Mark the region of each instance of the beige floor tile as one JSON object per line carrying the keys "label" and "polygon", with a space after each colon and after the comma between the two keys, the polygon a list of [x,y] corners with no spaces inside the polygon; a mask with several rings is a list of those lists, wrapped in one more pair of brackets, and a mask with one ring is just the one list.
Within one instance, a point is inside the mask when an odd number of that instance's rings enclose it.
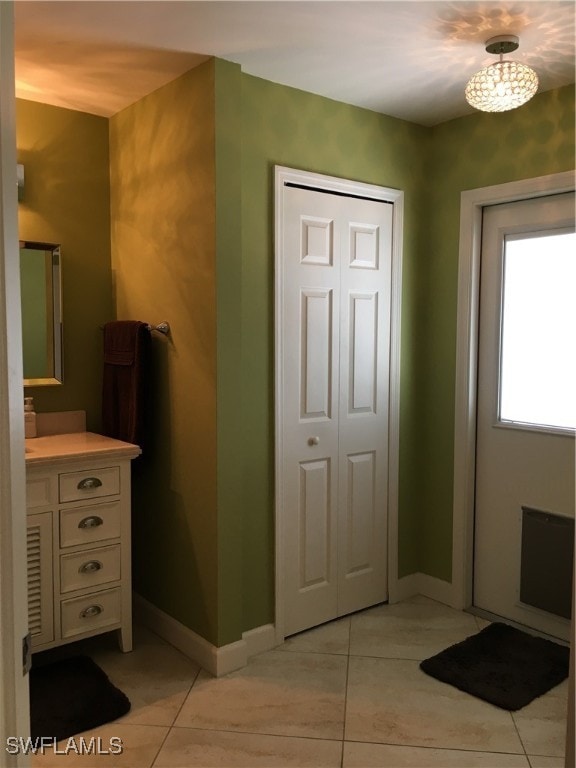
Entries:
{"label": "beige floor tile", "polygon": [[345,735],[346,740],[442,748],[517,753],[524,753],[510,713],[495,707],[432,678],[421,671],[417,661],[364,658],[350,658]]}
{"label": "beige floor tile", "polygon": [[532,756],[528,755],[531,768],[565,768],[564,757]]}
{"label": "beige floor tile", "polygon": [[348,654],[350,641],[350,617],[345,617],[287,638],[283,645],[279,646],[276,650],[340,654]]}
{"label": "beige floor tile", "polygon": [[179,726],[221,730],[248,731],[254,733],[334,739],[342,739],[343,727],[347,658],[339,655],[291,653],[272,651],[253,657],[245,668],[217,679],[202,671],[185,702],[175,724]]}
{"label": "beige floor tile", "polygon": [[104,670],[112,682],[126,694],[131,702],[131,710],[121,721],[145,725],[172,725],[199,671],[199,666],[152,633],[139,627],[134,638],[134,650],[130,653],[124,654],[110,647],[95,649],[91,656]]}
{"label": "beige floor tile", "polygon": [[[165,727],[136,725],[121,723],[113,723],[71,738],[79,751],[83,749],[81,740],[83,736],[85,745],[90,745],[90,738],[95,737],[91,747],[94,752],[99,748],[102,754],[76,754],[70,740],[64,740],[58,743],[57,749],[60,753],[68,751],[68,754],[59,754],[51,748],[42,755],[36,755],[32,761],[32,768],[151,768],[169,729]],[[122,743],[122,753],[114,754],[119,743],[111,739],[120,739]],[[111,754],[104,754],[105,750]]]}
{"label": "beige floor tile", "polygon": [[342,742],[329,740],[208,731],[173,727],[155,763],[154,768],[276,768],[282,767],[307,768],[340,768],[341,762]]}
{"label": "beige floor tile", "polygon": [[529,768],[529,763],[524,755],[427,748],[395,746],[379,744],[366,744],[345,742],[343,768]]}
{"label": "beige floor tile", "polygon": [[561,685],[556,687],[543,696],[536,699],[522,709],[512,713],[527,755],[562,756],[565,750],[567,698],[568,694],[568,682],[564,681]]}
{"label": "beige floor tile", "polygon": [[453,609],[426,598],[419,597],[398,604],[378,606],[353,616],[351,620],[350,647],[350,654],[356,656],[368,656],[390,658],[423,660],[478,632],[478,628],[475,619],[472,615]]}

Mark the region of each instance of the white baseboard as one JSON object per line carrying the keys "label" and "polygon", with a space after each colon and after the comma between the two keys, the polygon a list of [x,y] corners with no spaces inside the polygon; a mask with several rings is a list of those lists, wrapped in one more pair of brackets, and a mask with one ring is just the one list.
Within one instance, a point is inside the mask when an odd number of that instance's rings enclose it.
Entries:
{"label": "white baseboard", "polygon": [[133,593],[133,606],[135,620],[153,631],[215,677],[221,676],[245,666],[249,657],[272,648],[276,645],[274,625],[269,624],[244,632],[242,639],[221,647],[217,647],[148,601],[137,593]]}
{"label": "white baseboard", "polygon": [[420,593],[419,590],[418,580],[421,574],[417,573],[414,573],[407,576],[400,578],[389,584],[389,603],[392,604],[405,600]]}
{"label": "white baseboard", "polygon": [[397,580],[394,589],[390,589],[390,603],[395,603],[417,595],[422,595],[452,607],[457,607],[456,602],[453,585],[450,583],[423,573],[418,572]]}
{"label": "white baseboard", "polygon": [[243,639],[246,643],[247,649],[247,654],[249,658],[260,653],[271,649],[277,646],[275,625],[271,624],[266,624],[243,633]]}

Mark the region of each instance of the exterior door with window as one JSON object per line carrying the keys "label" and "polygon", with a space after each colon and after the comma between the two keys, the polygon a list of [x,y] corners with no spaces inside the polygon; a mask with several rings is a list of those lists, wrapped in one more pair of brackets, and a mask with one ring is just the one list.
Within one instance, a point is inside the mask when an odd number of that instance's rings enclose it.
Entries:
{"label": "exterior door with window", "polygon": [[481,276],[478,383],[475,522],[474,606],[559,638],[568,639],[574,530],[574,430],[576,426],[576,303],[573,296],[576,283],[576,236],[574,232],[574,194],[563,194],[488,207],[484,212]]}

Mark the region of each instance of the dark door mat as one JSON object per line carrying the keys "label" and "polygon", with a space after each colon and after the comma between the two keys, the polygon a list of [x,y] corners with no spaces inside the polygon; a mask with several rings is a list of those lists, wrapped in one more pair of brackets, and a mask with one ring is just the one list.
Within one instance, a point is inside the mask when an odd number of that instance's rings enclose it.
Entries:
{"label": "dark door mat", "polygon": [[31,733],[32,737],[50,737],[60,740],[97,727],[116,719],[127,713],[130,708],[130,702],[123,692],[115,687],[101,668],[88,656],[77,656],[41,666],[32,668],[30,674],[30,703]]}
{"label": "dark door mat", "polygon": [[505,624],[497,622],[488,626],[480,632],[426,660],[421,662],[420,667],[427,674],[439,680],[506,710],[514,711],[522,708],[560,683],[568,676],[569,662],[569,648],[545,639],[533,636]]}

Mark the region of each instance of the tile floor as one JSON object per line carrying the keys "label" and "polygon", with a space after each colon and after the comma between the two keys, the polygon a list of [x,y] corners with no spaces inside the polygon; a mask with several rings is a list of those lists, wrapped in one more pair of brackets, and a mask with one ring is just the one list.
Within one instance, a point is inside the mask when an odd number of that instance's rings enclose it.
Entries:
{"label": "tile floor", "polygon": [[133,702],[130,714],[83,737],[97,736],[106,750],[112,736],[122,739],[124,750],[121,755],[56,755],[53,750],[34,757],[33,768],[74,768],[81,765],[102,768],[272,768],[277,766],[314,768],[563,768],[567,681],[515,714],[504,711],[429,677],[419,670],[419,661],[476,632],[487,623],[421,596],[396,605],[381,605],[297,635],[278,648],[253,657],[246,668],[216,680],[148,630],[136,629],[134,652],[124,655],[115,648],[113,636],[102,636],[83,643],[80,651],[89,653]]}

